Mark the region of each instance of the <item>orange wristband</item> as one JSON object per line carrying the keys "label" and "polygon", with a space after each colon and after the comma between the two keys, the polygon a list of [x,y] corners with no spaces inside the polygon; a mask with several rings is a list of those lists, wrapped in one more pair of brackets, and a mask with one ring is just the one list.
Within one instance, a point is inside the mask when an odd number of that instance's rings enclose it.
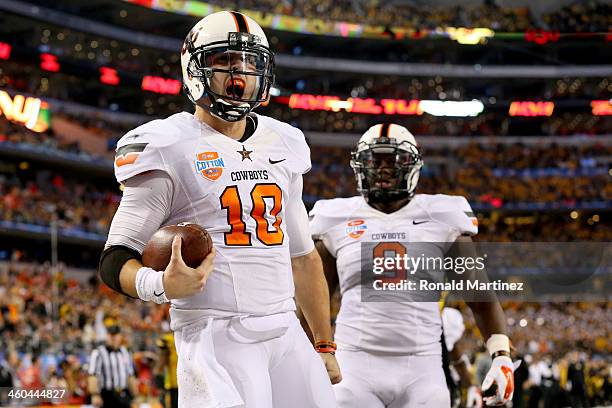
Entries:
{"label": "orange wristband", "polygon": [[336,343],[332,341],[320,341],[316,342],[314,347],[317,352],[322,353],[329,353],[334,354],[337,348]]}

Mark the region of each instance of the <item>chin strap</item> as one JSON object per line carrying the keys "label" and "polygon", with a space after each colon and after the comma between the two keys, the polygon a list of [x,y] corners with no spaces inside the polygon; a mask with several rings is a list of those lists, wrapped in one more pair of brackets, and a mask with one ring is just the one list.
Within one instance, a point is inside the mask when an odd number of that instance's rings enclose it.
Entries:
{"label": "chin strap", "polygon": [[239,121],[248,115],[253,108],[249,103],[242,103],[238,105],[235,105],[224,100],[220,98],[213,101],[214,111],[211,107],[211,113],[219,117],[224,120],[231,122]]}
{"label": "chin strap", "polygon": [[209,104],[201,100],[196,104],[213,115],[225,121],[232,122],[240,121],[250,113],[255,107],[245,102],[238,105],[234,105],[219,98],[215,98],[207,95],[208,100],[213,101]]}

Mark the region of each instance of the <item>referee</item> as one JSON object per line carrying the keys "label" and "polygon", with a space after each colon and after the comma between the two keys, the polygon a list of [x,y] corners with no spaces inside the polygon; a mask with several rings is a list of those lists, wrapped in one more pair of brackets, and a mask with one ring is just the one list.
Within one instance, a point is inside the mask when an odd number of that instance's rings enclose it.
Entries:
{"label": "referee", "polygon": [[107,328],[108,335],[105,344],[99,346],[92,351],[89,362],[88,390],[91,396],[91,404],[96,407],[130,408],[132,398],[136,393],[137,388],[132,357],[125,347],[121,345],[123,340],[119,326],[113,325]]}

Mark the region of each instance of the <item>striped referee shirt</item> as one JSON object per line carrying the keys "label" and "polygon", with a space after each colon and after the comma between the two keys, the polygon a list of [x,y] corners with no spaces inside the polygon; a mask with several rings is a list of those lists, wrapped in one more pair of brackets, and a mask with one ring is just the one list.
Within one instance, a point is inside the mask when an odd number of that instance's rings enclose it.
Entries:
{"label": "striped referee shirt", "polygon": [[97,377],[100,390],[104,389],[109,390],[124,390],[128,388],[128,378],[134,375],[134,368],[131,355],[124,346],[116,350],[110,348],[105,345],[101,345],[92,351],[89,362],[88,375],[94,375]]}

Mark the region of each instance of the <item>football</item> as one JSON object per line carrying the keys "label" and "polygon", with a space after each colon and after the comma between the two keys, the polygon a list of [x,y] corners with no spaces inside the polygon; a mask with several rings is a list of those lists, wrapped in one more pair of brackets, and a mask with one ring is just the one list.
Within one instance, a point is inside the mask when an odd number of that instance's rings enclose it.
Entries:
{"label": "football", "polygon": [[166,226],[160,229],[151,237],[144,249],[142,256],[142,263],[146,266],[158,271],[164,271],[170,261],[172,252],[172,242],[175,235],[179,235],[182,239],[181,252],[183,260],[189,267],[196,268],[212,250],[212,241],[210,235],[204,228],[197,224],[191,223],[180,223],[182,224]]}

